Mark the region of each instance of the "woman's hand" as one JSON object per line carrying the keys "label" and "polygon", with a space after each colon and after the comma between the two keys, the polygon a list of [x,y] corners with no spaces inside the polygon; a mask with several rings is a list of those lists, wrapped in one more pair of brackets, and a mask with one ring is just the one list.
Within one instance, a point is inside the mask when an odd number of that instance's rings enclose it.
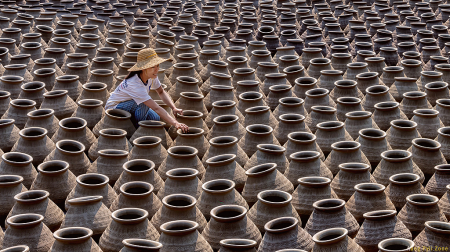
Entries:
{"label": "woman's hand", "polygon": [[175,125],[176,129],[181,129],[182,132],[185,133],[189,132],[189,127],[186,125],[182,123],[177,122]]}
{"label": "woman's hand", "polygon": [[175,116],[176,117],[179,115],[183,115],[183,110],[178,108],[174,108],[173,110],[172,108],[173,113]]}

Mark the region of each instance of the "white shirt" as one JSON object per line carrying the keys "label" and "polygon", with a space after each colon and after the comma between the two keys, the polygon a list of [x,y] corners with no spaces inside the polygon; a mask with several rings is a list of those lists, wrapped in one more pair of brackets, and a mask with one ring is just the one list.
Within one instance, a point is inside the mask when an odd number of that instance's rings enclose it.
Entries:
{"label": "white shirt", "polygon": [[[106,104],[105,109],[114,109],[119,103],[133,99],[136,103],[138,105],[150,99],[152,99],[149,94],[149,90],[154,90],[160,87],[161,84],[158,78],[154,79],[147,80],[147,83],[143,83],[140,77],[137,74],[132,77],[128,79],[123,80],[119,86],[111,94]],[[151,84],[149,86],[148,83],[151,80]]]}

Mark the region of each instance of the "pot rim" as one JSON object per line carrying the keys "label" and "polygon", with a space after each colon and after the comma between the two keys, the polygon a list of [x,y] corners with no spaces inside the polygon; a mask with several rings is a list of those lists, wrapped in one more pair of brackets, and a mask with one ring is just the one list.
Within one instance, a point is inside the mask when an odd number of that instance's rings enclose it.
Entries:
{"label": "pot rim", "polygon": [[164,246],[162,244],[158,242],[145,239],[129,238],[131,239],[124,239],[122,242],[122,244],[126,247],[128,247],[136,249],[144,249],[142,250],[149,249],[160,249]]}

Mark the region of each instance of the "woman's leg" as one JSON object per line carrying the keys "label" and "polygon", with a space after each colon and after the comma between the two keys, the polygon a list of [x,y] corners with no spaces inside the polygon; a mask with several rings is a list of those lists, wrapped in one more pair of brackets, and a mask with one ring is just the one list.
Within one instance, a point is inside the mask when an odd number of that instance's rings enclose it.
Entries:
{"label": "woman's leg", "polygon": [[160,120],[160,116],[154,111],[148,107],[143,103],[139,105],[138,105],[134,113],[135,117],[137,121],[149,120],[158,121]]}

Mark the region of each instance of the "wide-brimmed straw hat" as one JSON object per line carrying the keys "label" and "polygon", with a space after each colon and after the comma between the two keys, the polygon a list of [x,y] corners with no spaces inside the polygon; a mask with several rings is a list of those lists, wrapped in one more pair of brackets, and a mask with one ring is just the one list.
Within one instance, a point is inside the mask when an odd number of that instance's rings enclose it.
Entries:
{"label": "wide-brimmed straw hat", "polygon": [[164,59],[158,56],[156,52],[152,49],[151,48],[147,48],[139,51],[137,57],[137,63],[127,71],[137,71],[147,69],[155,66],[165,61],[170,60],[168,59]]}

